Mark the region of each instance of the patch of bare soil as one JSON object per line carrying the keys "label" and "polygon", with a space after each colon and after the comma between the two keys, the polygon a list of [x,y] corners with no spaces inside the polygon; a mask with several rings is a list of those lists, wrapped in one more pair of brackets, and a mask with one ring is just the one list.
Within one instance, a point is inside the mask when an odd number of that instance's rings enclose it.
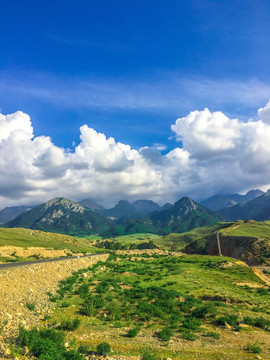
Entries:
{"label": "patch of bare soil", "polygon": [[[40,247],[27,247],[27,248],[12,246],[1,246],[0,249],[0,256],[5,257],[13,258],[18,257],[26,258],[31,257],[35,257],[39,259],[52,258],[58,258],[63,256],[74,255],[75,255],[71,250],[67,250],[67,249],[60,250],[48,249]],[[76,255],[82,255],[83,254],[78,254],[76,253]]]}
{"label": "patch of bare soil", "polygon": [[268,285],[270,285],[270,276],[264,273],[263,273],[262,269],[261,269],[257,267],[252,267],[252,269],[255,275],[256,275]]}

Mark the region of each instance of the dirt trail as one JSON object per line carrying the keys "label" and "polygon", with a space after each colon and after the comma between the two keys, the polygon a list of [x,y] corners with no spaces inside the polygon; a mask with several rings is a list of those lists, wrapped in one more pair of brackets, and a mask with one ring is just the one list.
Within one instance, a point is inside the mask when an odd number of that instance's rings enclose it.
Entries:
{"label": "dirt trail", "polygon": [[[37,326],[44,315],[49,313],[54,305],[49,299],[48,292],[54,294],[58,286],[59,281],[69,276],[75,271],[80,269],[87,268],[100,261],[106,261],[108,254],[95,255],[96,256],[66,260],[56,262],[37,264],[26,265],[22,267],[0,270],[0,356],[7,356],[9,351],[7,345],[5,345],[5,340],[13,336],[20,325],[27,327]],[[32,303],[36,305],[34,311],[30,311],[25,305]]]}

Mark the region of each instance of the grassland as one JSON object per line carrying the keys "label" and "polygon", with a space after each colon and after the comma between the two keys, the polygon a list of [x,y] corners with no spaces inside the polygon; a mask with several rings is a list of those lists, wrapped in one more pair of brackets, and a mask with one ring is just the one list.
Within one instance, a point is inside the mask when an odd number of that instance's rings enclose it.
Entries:
{"label": "grassland", "polygon": [[79,326],[69,331],[67,338],[75,349],[82,349],[89,353],[95,350],[98,344],[105,341],[111,345],[114,355],[139,356],[150,348],[147,356],[143,357],[144,360],[157,359],[168,357],[175,359],[222,359],[226,360],[245,359],[254,359],[254,355],[247,345],[256,343],[262,350],[263,359],[269,358],[270,354],[269,344],[270,316],[269,289],[261,279],[255,275],[251,268],[236,259],[194,255],[175,256],[155,255],[150,256],[141,254],[136,256],[126,255],[111,255],[107,262],[97,264],[92,268],[74,273],[73,276],[63,281],[56,295],[51,295],[51,300],[57,304],[54,313],[44,322],[44,326],[56,329],[70,328],[77,317]]}
{"label": "grassland", "polygon": [[[42,247],[48,249],[60,250],[64,249],[72,251],[74,253],[94,253],[102,251],[92,246],[88,239],[80,238],[75,238],[71,236],[61,234],[45,232],[37,230],[26,229],[22,228],[0,228],[0,246],[10,246],[27,248],[32,247]],[[16,261],[24,261],[28,259],[22,258],[16,258]],[[2,257],[1,261],[5,261],[6,259]]]}
{"label": "grassland", "polygon": [[241,236],[254,237],[261,238],[270,239],[270,221],[265,221],[259,222],[251,220],[247,220],[249,221],[237,221],[226,228],[220,229],[220,231],[223,235],[232,236]]}

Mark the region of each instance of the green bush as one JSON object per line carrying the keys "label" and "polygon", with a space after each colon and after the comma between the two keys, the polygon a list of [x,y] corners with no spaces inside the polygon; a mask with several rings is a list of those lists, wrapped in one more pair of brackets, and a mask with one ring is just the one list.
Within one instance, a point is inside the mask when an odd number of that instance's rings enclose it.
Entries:
{"label": "green bush", "polygon": [[34,311],[35,309],[35,305],[36,307],[35,303],[26,303],[26,306],[29,310]]}
{"label": "green bush", "polygon": [[62,321],[60,325],[59,324],[58,329],[63,330],[69,331],[73,331],[77,329],[80,325],[81,321],[77,318],[73,319],[75,320],[66,320]]}
{"label": "green bush", "polygon": [[132,328],[134,329],[130,329],[127,334],[127,337],[133,338],[136,337],[139,331],[139,329],[137,328]]}
{"label": "green bush", "polygon": [[108,343],[104,342],[100,343],[97,347],[97,354],[100,355],[104,356],[105,358],[111,351],[111,347]]}
{"label": "green bush", "polygon": [[215,332],[208,332],[202,335],[205,337],[212,337],[216,339],[220,339],[220,334]]}
{"label": "green bush", "polygon": [[19,330],[19,334],[16,341],[18,345],[22,347],[27,346],[34,356],[42,360],[82,360],[85,358],[74,350],[70,351],[67,351],[64,345],[65,333],[61,331],[57,331],[53,329],[44,329],[38,330],[35,328],[31,330],[27,330],[21,327]]}
{"label": "green bush", "polygon": [[74,350],[71,350],[67,352],[64,355],[65,359],[68,360],[83,360],[85,359],[84,356],[83,356],[78,352]]}
{"label": "green bush", "polygon": [[97,311],[96,306],[95,308],[94,304],[90,303],[86,301],[86,302],[83,303],[81,308],[80,309],[80,313],[87,316],[92,316],[96,315]]}
{"label": "green bush", "polygon": [[194,341],[195,340],[198,338],[196,335],[190,332],[183,332],[182,335],[182,337],[186,340]]}
{"label": "green bush", "polygon": [[233,315],[228,315],[219,317],[216,321],[216,324],[219,326],[225,326],[225,323],[229,324],[231,326],[235,326],[237,324],[238,320],[238,319],[237,315],[235,315],[231,314]]}
{"label": "green bush", "polygon": [[160,360],[160,356],[158,355],[150,349],[144,349],[142,352],[141,360]]}
{"label": "green bush", "polygon": [[184,321],[182,326],[185,328],[189,329],[194,330],[198,329],[201,325],[201,321],[198,319],[194,317],[189,317],[191,318],[188,318]]}
{"label": "green bush", "polygon": [[90,346],[84,345],[83,344],[79,346],[78,351],[78,352],[82,354],[89,355],[91,352],[90,348],[88,347]]}
{"label": "green bush", "polygon": [[258,345],[256,341],[255,343],[251,344],[252,343],[248,343],[246,346],[246,349],[251,352],[255,354],[258,354],[262,352],[262,350]]}
{"label": "green bush", "polygon": [[160,332],[157,333],[158,338],[163,341],[167,341],[166,342],[170,340],[171,336],[173,336],[173,332],[170,328],[166,327],[167,328],[163,328]]}
{"label": "green bush", "polygon": [[270,320],[266,319],[265,319],[262,317],[255,318],[249,317],[244,317],[244,322],[245,324],[261,328],[265,330],[269,330],[270,328]]}
{"label": "green bush", "polygon": [[207,303],[209,304],[199,306],[194,309],[191,314],[192,317],[201,318],[199,319],[204,319],[208,316],[215,317],[217,314],[218,313],[216,307],[211,303]]}
{"label": "green bush", "polygon": [[257,291],[258,294],[263,295],[269,295],[269,293],[268,289],[264,288],[258,288]]}

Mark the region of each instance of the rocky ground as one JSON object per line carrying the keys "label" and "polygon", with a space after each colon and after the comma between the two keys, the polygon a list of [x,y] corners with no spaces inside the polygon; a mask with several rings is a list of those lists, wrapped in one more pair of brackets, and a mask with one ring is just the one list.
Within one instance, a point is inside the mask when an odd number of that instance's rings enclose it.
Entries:
{"label": "rocky ground", "polygon": [[[58,286],[59,281],[71,275],[74,271],[91,266],[99,261],[105,261],[109,255],[104,254],[91,257],[65,260],[53,263],[35,264],[23,266],[23,267],[0,270],[0,359],[10,358],[10,352],[8,344],[8,339],[13,338],[16,334],[18,328],[21,324],[27,328],[39,325],[40,321],[46,314],[50,313],[54,304],[49,301],[48,292],[54,294]],[[29,310],[29,304],[34,304],[34,310]]]}
{"label": "rocky ground", "polygon": [[14,246],[1,246],[0,249],[0,256],[12,259],[16,259],[16,257],[23,258],[34,258],[41,259],[52,258],[56,258],[74,255],[83,255],[81,254],[76,254],[71,251],[66,249],[60,250],[49,249],[41,247],[28,247],[26,248]]}

